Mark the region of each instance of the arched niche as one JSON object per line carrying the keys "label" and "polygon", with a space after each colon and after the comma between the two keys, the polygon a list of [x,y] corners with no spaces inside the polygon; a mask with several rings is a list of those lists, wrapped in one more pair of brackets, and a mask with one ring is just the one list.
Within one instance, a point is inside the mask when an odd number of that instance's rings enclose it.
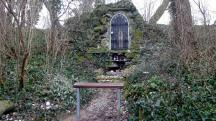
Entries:
{"label": "arched niche", "polygon": [[119,13],[115,15],[114,15],[111,20],[111,41],[110,46],[111,44],[111,50],[125,50],[129,49],[129,22],[126,16],[120,13]]}

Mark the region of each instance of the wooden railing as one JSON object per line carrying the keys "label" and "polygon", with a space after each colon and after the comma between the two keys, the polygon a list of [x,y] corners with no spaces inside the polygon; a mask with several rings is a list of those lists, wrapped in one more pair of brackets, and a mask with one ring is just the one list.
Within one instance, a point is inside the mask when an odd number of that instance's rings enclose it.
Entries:
{"label": "wooden railing", "polygon": [[77,92],[76,94],[77,98],[77,118],[76,116],[77,121],[80,121],[80,88],[104,88],[117,89],[117,94],[118,106],[117,106],[119,114],[119,119],[120,121],[121,108],[120,110],[121,105],[120,100],[121,102],[121,89],[122,89],[124,84],[122,83],[83,83],[79,82],[74,84],[74,88],[76,88]]}

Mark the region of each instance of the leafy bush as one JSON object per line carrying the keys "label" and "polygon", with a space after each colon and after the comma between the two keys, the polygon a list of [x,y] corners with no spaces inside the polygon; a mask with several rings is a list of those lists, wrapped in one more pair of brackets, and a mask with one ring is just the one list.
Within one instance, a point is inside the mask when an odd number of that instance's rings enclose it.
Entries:
{"label": "leafy bush", "polygon": [[53,96],[58,102],[66,102],[63,105],[66,107],[70,106],[70,107],[75,105],[74,91],[72,87],[73,83],[73,79],[68,79],[65,77],[60,75],[56,75],[53,80],[50,81],[50,90]]}
{"label": "leafy bush", "polygon": [[[61,75],[56,75],[53,80],[50,81],[50,88],[51,94],[56,101],[60,102],[64,102],[63,104],[66,109],[69,107],[74,107],[76,102],[75,93],[73,92],[77,91],[73,89],[75,88],[72,88],[73,84],[76,79],[75,77],[68,79],[68,78]],[[92,92],[91,90],[81,90],[81,95],[83,95],[81,99],[82,99],[81,102],[84,103],[88,102],[91,99],[90,96]]]}
{"label": "leafy bush", "polygon": [[173,81],[173,82],[162,80],[161,77],[153,76],[146,81],[138,82],[131,81],[133,80],[137,80],[137,76],[132,75],[126,79],[125,95],[128,102],[128,107],[130,115],[130,121],[144,121],[142,120],[150,121],[148,120],[156,121],[169,120],[167,121],[180,120],[216,120],[216,87],[215,83],[216,79],[216,76],[212,76],[205,78],[200,79],[196,79],[190,75],[187,75],[182,82],[177,82]]}

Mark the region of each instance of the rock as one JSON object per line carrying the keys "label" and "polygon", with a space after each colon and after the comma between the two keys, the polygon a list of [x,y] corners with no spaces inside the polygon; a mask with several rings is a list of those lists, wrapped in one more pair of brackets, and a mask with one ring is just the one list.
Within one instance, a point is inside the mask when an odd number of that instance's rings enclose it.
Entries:
{"label": "rock", "polygon": [[11,111],[15,108],[14,104],[10,101],[4,100],[0,100],[0,117],[5,113]]}

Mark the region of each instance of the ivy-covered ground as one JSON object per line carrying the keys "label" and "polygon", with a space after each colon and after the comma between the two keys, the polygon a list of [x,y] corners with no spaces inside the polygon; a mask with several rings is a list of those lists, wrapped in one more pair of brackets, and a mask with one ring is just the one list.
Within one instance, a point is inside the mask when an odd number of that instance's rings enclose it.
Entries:
{"label": "ivy-covered ground", "polygon": [[[63,113],[69,113],[75,109],[75,102],[76,100],[74,90],[72,87],[76,80],[86,81],[90,80],[92,81],[96,81],[93,67],[80,62],[79,63],[75,60],[72,60],[72,58],[68,57],[67,60],[71,60],[64,63],[57,59],[56,66],[51,69],[53,73],[48,73],[46,67],[45,58],[46,56],[42,54],[37,54],[39,55],[34,56],[29,60],[28,71],[28,78],[25,83],[25,87],[23,90],[19,90],[14,69],[15,71],[15,63],[12,61],[8,61],[8,65],[6,70],[7,72],[5,76],[7,80],[4,84],[0,89],[0,100],[8,100],[12,102],[14,106],[13,110],[6,114],[1,117],[0,120],[10,120],[8,121],[17,120],[26,120],[30,121],[31,120],[36,121],[53,120],[57,120],[57,117]],[[85,96],[81,99],[82,104],[87,103],[91,98],[92,93],[93,95],[93,90],[84,90],[80,93]],[[60,62],[64,66],[59,69]]]}

